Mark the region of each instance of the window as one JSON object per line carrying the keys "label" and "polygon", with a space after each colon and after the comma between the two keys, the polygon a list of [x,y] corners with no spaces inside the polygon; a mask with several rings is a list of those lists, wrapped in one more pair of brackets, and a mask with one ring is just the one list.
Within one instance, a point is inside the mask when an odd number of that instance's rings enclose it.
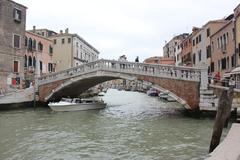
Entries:
{"label": "window", "polygon": [[53,52],[53,48],[50,44],[49,49],[49,53],[52,54]]}
{"label": "window", "polygon": [[76,44],[77,48],[79,46],[77,41]]}
{"label": "window", "polygon": [[195,40],[193,40],[193,46],[195,46]]}
{"label": "window", "polygon": [[39,61],[40,66],[40,70],[41,72],[43,68],[42,64],[42,61]]}
{"label": "window", "polygon": [[217,38],[217,48],[220,48],[219,38]]}
{"label": "window", "polygon": [[195,66],[196,58],[195,54],[193,54],[193,55],[193,63]]}
{"label": "window", "polygon": [[198,53],[199,63],[201,60],[201,50],[200,49]]}
{"label": "window", "polygon": [[14,61],[14,71],[15,73],[19,72],[18,68],[19,66],[18,62],[19,63],[18,61]]}
{"label": "window", "polygon": [[240,58],[240,43],[238,43],[238,52]]}
{"label": "window", "polygon": [[224,58],[220,61],[222,61],[221,65],[222,63],[222,70],[226,69],[226,58]]}
{"label": "window", "polygon": [[227,63],[226,61],[227,65],[226,67],[227,67],[228,70],[230,66],[229,63],[229,57],[227,57]]}
{"label": "window", "polygon": [[33,57],[29,56],[28,61],[28,66],[32,66],[32,58]]}
{"label": "window", "polygon": [[71,38],[68,38],[68,43],[71,43]]}
{"label": "window", "polygon": [[51,72],[53,71],[53,64],[52,63],[48,63],[48,71]]}
{"label": "window", "polygon": [[38,50],[41,51],[43,50],[43,45],[40,41],[38,44]]}
{"label": "window", "polygon": [[210,45],[206,47],[207,57],[207,58],[211,58],[211,46]]}
{"label": "window", "polygon": [[21,22],[21,10],[16,8],[14,8],[13,15],[14,20],[17,22]]}
{"label": "window", "polygon": [[220,48],[224,47],[223,46],[222,35],[220,38]]}
{"label": "window", "polygon": [[62,44],[64,44],[65,43],[65,39],[63,37],[62,39]]}
{"label": "window", "polygon": [[201,33],[199,36],[199,42],[201,42]]}
{"label": "window", "polygon": [[197,36],[196,40],[196,44],[198,44],[199,41]]}
{"label": "window", "polygon": [[44,36],[44,32],[40,33],[43,35],[41,36]]}
{"label": "window", "polygon": [[208,28],[207,31],[207,37],[211,36],[210,35],[210,28]]}
{"label": "window", "polygon": [[28,49],[31,50],[32,50],[32,40],[33,39],[29,38],[28,43]]}
{"label": "window", "polygon": [[27,56],[25,54],[24,59],[24,67],[27,67]]}
{"label": "window", "polygon": [[13,43],[14,48],[16,48],[20,49],[20,36],[15,34],[14,35],[13,40],[14,38]]}
{"label": "window", "polygon": [[55,40],[54,38],[54,44],[58,43],[57,42],[56,38]]}
{"label": "window", "polygon": [[214,72],[214,62],[211,62],[211,72]]}
{"label": "window", "polygon": [[229,35],[227,31],[226,36],[226,41],[228,44],[229,40]]}
{"label": "window", "polygon": [[218,60],[218,71],[222,70],[221,69],[221,60]]}
{"label": "window", "polygon": [[231,61],[232,67],[235,67],[235,61],[234,54],[231,58]]}
{"label": "window", "polygon": [[223,38],[223,47],[226,51],[227,40],[226,39],[226,35],[224,33]]}
{"label": "window", "polygon": [[32,48],[36,50],[36,40],[34,39],[33,41]]}
{"label": "window", "polygon": [[37,58],[33,57],[33,65],[35,69],[36,67],[36,59]]}
{"label": "window", "polygon": [[28,43],[28,39],[29,38],[25,37],[25,47],[27,47]]}
{"label": "window", "polygon": [[232,32],[232,37],[233,41],[235,38],[234,37],[235,33],[235,29],[233,27]]}

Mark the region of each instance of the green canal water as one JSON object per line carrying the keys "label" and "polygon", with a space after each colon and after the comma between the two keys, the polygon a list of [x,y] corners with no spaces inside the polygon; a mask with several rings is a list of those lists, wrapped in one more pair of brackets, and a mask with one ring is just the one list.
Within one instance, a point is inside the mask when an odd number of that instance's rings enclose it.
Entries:
{"label": "green canal water", "polygon": [[[182,107],[174,103],[165,103],[156,98],[149,97],[143,93],[109,90],[102,98],[109,104],[104,110],[98,110],[74,112],[53,112],[48,108],[24,109],[9,111],[0,111],[0,160],[76,160],[80,159],[93,160],[153,160],[198,160],[203,159],[207,156],[214,120],[210,118],[204,118],[196,119],[184,116],[179,110]],[[223,134],[225,137],[227,132],[225,129]]]}

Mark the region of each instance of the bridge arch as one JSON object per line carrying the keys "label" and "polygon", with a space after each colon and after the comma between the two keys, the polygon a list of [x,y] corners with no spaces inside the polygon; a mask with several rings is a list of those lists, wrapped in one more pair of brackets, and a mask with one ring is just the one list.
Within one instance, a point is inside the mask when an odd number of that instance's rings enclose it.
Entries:
{"label": "bridge arch", "polygon": [[187,67],[181,67],[162,65],[156,65],[140,63],[122,62],[117,61],[101,60],[97,61],[75,67],[67,70],[55,73],[44,76],[38,79],[38,85],[40,101],[49,101],[60,98],[63,96],[75,96],[84,91],[100,83],[111,80],[117,79],[121,79],[138,80],[150,82],[156,86],[159,86],[159,88],[166,89],[181,102],[189,109],[197,109],[199,104],[199,97],[200,88],[207,88],[202,82],[207,80],[207,69],[202,69]]}

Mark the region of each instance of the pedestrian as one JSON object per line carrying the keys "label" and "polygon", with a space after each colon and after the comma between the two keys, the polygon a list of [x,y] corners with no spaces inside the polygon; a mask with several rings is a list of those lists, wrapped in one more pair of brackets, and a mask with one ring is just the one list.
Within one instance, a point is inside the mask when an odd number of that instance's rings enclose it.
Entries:
{"label": "pedestrian", "polygon": [[139,57],[137,56],[135,60],[135,62],[139,62]]}
{"label": "pedestrian", "polygon": [[214,80],[215,78],[215,83],[216,83],[220,82],[221,78],[219,70],[215,75]]}
{"label": "pedestrian", "polygon": [[231,87],[231,86],[235,87],[235,82],[236,84],[234,77],[235,76],[231,76],[229,80],[229,87]]}

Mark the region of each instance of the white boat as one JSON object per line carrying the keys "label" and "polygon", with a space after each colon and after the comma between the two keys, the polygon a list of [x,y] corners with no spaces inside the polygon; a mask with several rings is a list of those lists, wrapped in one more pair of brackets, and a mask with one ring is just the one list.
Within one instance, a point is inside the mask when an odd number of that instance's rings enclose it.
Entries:
{"label": "white boat", "polygon": [[167,100],[168,98],[169,97],[167,92],[160,92],[159,94],[159,98],[162,99]]}
{"label": "white boat", "polygon": [[72,99],[68,98],[62,98],[62,100],[58,102],[51,102],[47,105],[54,111],[76,111],[89,110],[98,109],[102,109],[106,107],[106,102],[105,104],[102,100],[92,99],[82,99],[76,98]]}

